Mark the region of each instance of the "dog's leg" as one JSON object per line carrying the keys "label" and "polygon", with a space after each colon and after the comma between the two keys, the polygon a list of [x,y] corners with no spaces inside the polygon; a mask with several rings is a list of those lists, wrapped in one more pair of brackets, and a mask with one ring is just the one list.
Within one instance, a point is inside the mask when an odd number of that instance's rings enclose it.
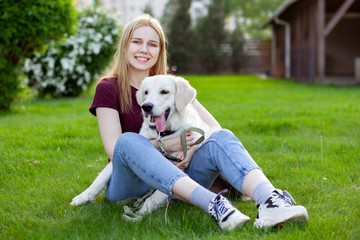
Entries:
{"label": "dog's leg", "polygon": [[161,207],[165,205],[166,204],[166,200],[168,197],[169,196],[165,194],[158,190],[156,190],[152,195],[145,200],[144,204],[136,213],[140,214],[141,215],[152,212],[152,211]]}
{"label": "dog's leg", "polygon": [[91,185],[83,192],[79,195],[72,199],[72,201],[70,204],[74,206],[78,205],[91,201],[95,200],[96,196],[100,194],[110,179],[113,169],[112,162],[110,162],[102,171]]}

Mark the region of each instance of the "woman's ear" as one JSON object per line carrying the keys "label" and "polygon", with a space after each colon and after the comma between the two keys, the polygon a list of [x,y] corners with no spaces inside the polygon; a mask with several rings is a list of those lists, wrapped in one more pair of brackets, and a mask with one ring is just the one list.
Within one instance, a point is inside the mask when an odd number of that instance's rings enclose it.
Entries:
{"label": "woman's ear", "polygon": [[175,105],[176,109],[180,112],[184,110],[186,106],[194,100],[196,96],[196,90],[190,85],[188,81],[181,77],[177,77],[174,79],[176,88],[175,101]]}

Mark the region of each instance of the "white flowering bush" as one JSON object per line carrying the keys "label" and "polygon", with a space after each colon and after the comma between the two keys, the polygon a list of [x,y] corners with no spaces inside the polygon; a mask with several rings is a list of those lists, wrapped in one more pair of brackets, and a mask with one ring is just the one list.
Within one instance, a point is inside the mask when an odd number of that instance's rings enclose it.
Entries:
{"label": "white flowering bush", "polygon": [[79,14],[78,29],[75,35],[66,36],[66,41],[58,42],[52,41],[44,53],[37,53],[31,58],[25,59],[23,70],[27,76],[27,82],[30,87],[35,87],[38,91],[40,96],[44,96],[48,94],[55,97],[60,96],[78,96],[82,91],[87,90],[93,80],[97,78],[101,72],[107,65],[113,53],[116,40],[119,36],[120,30],[116,23],[115,19],[108,16],[99,10],[87,10]]}

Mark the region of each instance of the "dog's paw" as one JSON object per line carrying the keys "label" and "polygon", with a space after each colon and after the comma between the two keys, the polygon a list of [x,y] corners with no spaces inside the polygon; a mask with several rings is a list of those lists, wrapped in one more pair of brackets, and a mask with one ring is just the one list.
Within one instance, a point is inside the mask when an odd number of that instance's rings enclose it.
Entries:
{"label": "dog's paw", "polygon": [[168,196],[165,194],[157,190],[151,196],[146,199],[143,205],[136,213],[140,215],[145,215],[143,214],[149,213],[153,211],[166,205],[166,203]]}
{"label": "dog's paw", "polygon": [[93,195],[93,194],[86,191],[84,191],[84,192],[77,196],[73,198],[71,203],[69,203],[73,206],[76,206],[82,204],[83,204],[90,201],[94,201],[96,197],[96,195]]}

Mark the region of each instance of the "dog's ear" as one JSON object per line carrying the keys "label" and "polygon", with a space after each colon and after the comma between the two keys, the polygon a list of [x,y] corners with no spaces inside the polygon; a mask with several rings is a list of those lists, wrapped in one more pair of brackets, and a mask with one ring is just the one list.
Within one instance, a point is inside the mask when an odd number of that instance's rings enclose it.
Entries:
{"label": "dog's ear", "polygon": [[139,105],[141,106],[144,100],[144,95],[142,89],[141,91],[141,87],[137,92],[136,94],[136,98]]}
{"label": "dog's ear", "polygon": [[196,91],[189,83],[189,82],[181,77],[176,77],[175,80],[176,89],[175,100],[175,105],[176,109],[180,112],[184,110],[186,106],[194,100],[196,96]]}

